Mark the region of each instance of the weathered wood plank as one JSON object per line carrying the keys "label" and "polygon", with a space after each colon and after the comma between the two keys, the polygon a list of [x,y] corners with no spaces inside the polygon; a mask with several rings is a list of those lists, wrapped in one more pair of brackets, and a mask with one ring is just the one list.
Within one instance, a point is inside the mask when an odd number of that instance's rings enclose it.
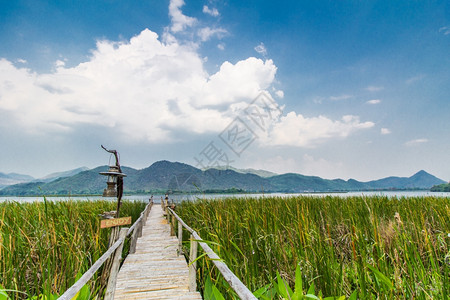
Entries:
{"label": "weathered wood plank", "polygon": [[118,274],[114,299],[120,300],[125,299],[174,299],[195,300],[202,299],[199,292],[189,292],[189,273],[188,266],[184,257],[178,255],[179,245],[179,241],[177,236],[171,236],[171,231],[169,223],[163,216],[163,209],[155,205],[151,209],[144,226],[142,228],[142,237],[137,239],[134,253],[127,256]]}
{"label": "weathered wood plank", "polygon": [[[117,275],[119,271],[120,263],[121,258],[122,260],[122,251],[124,243],[122,243],[118,248],[115,253],[112,265],[105,295],[104,300],[110,300],[114,299],[115,287],[116,285]],[[119,234],[119,239],[125,239],[126,237],[128,228],[121,228]]]}

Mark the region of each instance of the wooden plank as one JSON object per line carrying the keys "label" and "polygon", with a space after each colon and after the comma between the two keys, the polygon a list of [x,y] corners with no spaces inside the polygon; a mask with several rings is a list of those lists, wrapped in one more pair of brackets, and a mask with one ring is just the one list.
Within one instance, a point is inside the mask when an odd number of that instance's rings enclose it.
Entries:
{"label": "wooden plank", "polygon": [[131,224],[132,219],[130,215],[129,217],[117,218],[107,219],[101,220],[101,228],[106,228],[118,226]]}
{"label": "wooden plank", "polygon": [[177,236],[171,236],[171,231],[169,223],[163,216],[163,209],[158,205],[154,205],[151,209],[144,226],[142,228],[142,237],[137,239],[134,253],[128,255],[119,271],[114,298],[119,300],[126,299],[174,299],[195,300],[202,299],[199,292],[189,292],[189,272],[187,263],[184,256],[178,256],[179,241]]}
{"label": "wooden plank", "polygon": [[[120,243],[122,244],[116,249],[114,257],[113,262],[111,269],[104,300],[109,300],[114,299],[115,288],[116,284],[117,276],[119,269],[120,265],[120,261],[122,258],[122,251],[124,243]],[[126,237],[128,228],[121,228],[119,234],[119,239],[125,239]]]}

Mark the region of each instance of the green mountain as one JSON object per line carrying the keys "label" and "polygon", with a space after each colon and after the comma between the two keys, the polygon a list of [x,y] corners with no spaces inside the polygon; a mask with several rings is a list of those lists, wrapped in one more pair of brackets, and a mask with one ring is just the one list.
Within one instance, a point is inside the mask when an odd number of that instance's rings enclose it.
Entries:
{"label": "green mountain", "polygon": [[[258,175],[258,176],[266,178],[274,176],[279,175],[279,174],[272,172],[264,170],[248,168],[246,169],[238,169],[230,166],[228,167],[224,166],[222,167],[218,167],[213,169],[222,170],[232,170],[238,173],[247,174],[251,174]],[[212,169],[214,168],[212,168],[208,168],[206,169],[203,170]]]}
{"label": "green mountain", "polygon": [[[257,192],[319,192],[342,191],[380,190],[397,189],[429,189],[434,185],[446,183],[423,170],[410,177],[390,177],[374,181],[362,182],[352,179],[346,181],[341,179],[328,180],[315,176],[308,176],[291,173],[266,177],[250,173],[238,172],[232,169],[213,169],[201,170],[183,163],[164,161],[159,161],[146,168],[139,170],[127,167],[122,167],[123,172],[128,175],[124,180],[124,192],[129,193],[161,193],[169,191],[176,192],[227,192],[234,191]],[[99,175],[99,172],[106,171],[109,166],[101,166],[94,169],[82,171],[72,176],[59,178],[50,182],[31,182],[12,185],[0,190],[0,195],[45,195],[68,194],[101,194],[106,185],[106,177]]]}
{"label": "green mountain", "polygon": [[372,181],[370,182],[370,186],[375,189],[430,189],[434,185],[444,183],[444,181],[439,179],[422,170],[410,177],[388,177],[383,179]]}

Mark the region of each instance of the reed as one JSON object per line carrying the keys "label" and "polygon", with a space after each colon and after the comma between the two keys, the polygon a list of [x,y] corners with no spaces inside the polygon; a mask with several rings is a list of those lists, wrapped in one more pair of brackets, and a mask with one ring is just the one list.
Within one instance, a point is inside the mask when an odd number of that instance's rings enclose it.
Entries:
{"label": "reed", "polygon": [[[12,202],[0,202],[0,285],[5,289],[15,292],[8,292],[9,297],[16,299],[24,299],[40,295],[48,296],[61,294],[75,282],[77,278],[89,268],[107,249],[110,229],[100,229],[100,220],[98,214],[115,209],[116,203],[104,200],[96,201],[48,201],[44,198],[43,202],[26,203]],[[134,223],[147,203],[135,201],[124,201],[121,210],[121,215],[131,215]],[[95,295],[99,287],[95,277],[89,285],[89,294]]]}
{"label": "reed", "polygon": [[[450,292],[450,199],[438,197],[389,198],[384,196],[336,197],[321,197],[298,196],[287,198],[267,197],[258,199],[252,198],[232,198],[221,200],[200,200],[193,202],[182,202],[176,212],[205,239],[236,275],[253,291],[265,287],[274,295],[273,289],[279,282],[277,272],[293,289],[296,283],[296,268],[306,286],[314,285],[316,294],[331,296],[350,296],[353,292],[360,299],[448,299]],[[229,298],[235,297],[207,258],[203,258],[198,261],[200,286],[204,286],[205,278],[213,278],[214,284]]]}

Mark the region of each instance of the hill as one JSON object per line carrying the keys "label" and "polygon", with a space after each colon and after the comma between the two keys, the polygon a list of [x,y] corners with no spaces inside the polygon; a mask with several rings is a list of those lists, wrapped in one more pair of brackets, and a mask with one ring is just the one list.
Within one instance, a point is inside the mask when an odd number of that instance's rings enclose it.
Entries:
{"label": "hill", "polygon": [[[308,176],[292,173],[264,177],[250,172],[245,173],[234,169],[213,169],[201,170],[184,163],[164,161],[159,161],[146,168],[139,170],[127,167],[122,167],[123,172],[127,174],[124,190],[127,193],[164,193],[168,191],[175,192],[227,192],[234,191],[257,192],[320,192],[343,191],[381,190],[404,189],[429,189],[434,185],[445,183],[444,181],[422,170],[410,177],[389,177],[373,181],[363,182],[352,179],[346,181],[341,179],[328,180],[315,176]],[[50,182],[31,182],[12,185],[0,190],[0,195],[44,195],[67,194],[101,194],[106,185],[106,178],[97,173],[108,170],[108,166],[101,166],[90,170],[86,170],[69,177],[61,177]]]}
{"label": "hill", "polygon": [[431,189],[432,192],[450,192],[450,183],[445,183],[447,184],[442,184],[433,186]]}
{"label": "hill", "polygon": [[261,177],[266,178],[274,176],[279,175],[279,174],[272,172],[264,170],[248,168],[246,169],[240,169],[229,166],[229,167],[223,166],[225,167],[212,168],[208,168],[204,170],[210,169],[225,170],[232,170],[238,173],[247,174],[252,174],[257,175]]}
{"label": "hill", "polygon": [[370,182],[370,186],[375,189],[430,189],[433,185],[444,183],[444,181],[422,170],[410,177],[388,177],[383,179],[372,181]]}
{"label": "hill", "polygon": [[48,175],[37,180],[35,181],[45,182],[49,182],[57,179],[63,177],[68,177],[73,176],[79,173],[90,169],[86,167],[81,167],[71,170],[67,171],[59,172],[52,173]]}
{"label": "hill", "polygon": [[[81,172],[88,170],[88,167],[81,167],[72,170],[60,172],[53,173],[41,178],[37,179],[31,176],[22,174],[13,173],[5,174],[0,172],[0,189],[13,185],[21,183],[32,183],[30,182],[40,183],[45,182],[45,183],[53,181],[62,177],[70,177],[75,175]],[[32,184],[26,186],[34,187],[34,185]]]}
{"label": "hill", "polygon": [[0,172],[0,189],[6,186],[7,186],[20,183],[27,182],[34,180],[34,178],[28,175],[14,173],[10,173],[6,174]]}

